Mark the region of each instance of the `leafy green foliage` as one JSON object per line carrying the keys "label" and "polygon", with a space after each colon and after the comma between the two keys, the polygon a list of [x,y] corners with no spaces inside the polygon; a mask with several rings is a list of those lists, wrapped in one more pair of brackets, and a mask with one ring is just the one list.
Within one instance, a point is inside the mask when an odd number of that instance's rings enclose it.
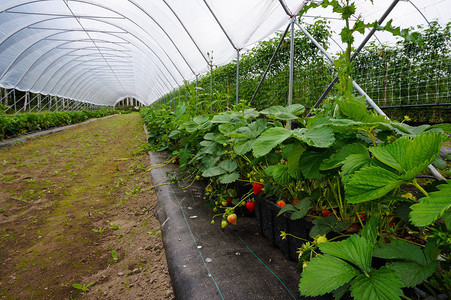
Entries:
{"label": "leafy green foliage", "polygon": [[304,269],[299,285],[299,290],[302,296],[316,296],[323,295],[332,291],[347,283],[360,273],[359,271],[351,266],[351,265],[340,259],[330,255],[319,255],[311,260]]}
{"label": "leafy green foliage", "polygon": [[[300,279],[299,289],[302,295],[311,296],[316,296],[331,292],[340,288],[342,295],[345,284],[350,284],[351,295],[356,299],[397,299],[403,294],[401,289],[403,286],[400,276],[393,270],[385,266],[378,269],[371,267],[371,260],[377,232],[378,217],[373,217],[363,229],[361,235],[353,235],[345,240],[337,242],[328,242],[319,244],[319,248],[325,254],[317,256],[310,261],[304,269]],[[335,278],[335,274],[339,276],[339,279]]]}
{"label": "leafy green foliage", "polygon": [[311,204],[311,200],[309,198],[305,198],[301,200],[296,204],[297,205],[287,204],[281,209],[277,215],[278,217],[286,212],[291,212],[290,219],[293,220],[301,219],[302,218],[306,215]]}
{"label": "leafy green foliage", "polygon": [[382,245],[382,247],[374,249],[373,256],[390,260],[391,262],[386,265],[400,276],[405,287],[413,287],[427,279],[434,273],[438,266],[436,259],[437,258],[437,254],[433,252],[427,254],[418,247],[403,241],[395,240],[391,240],[391,243]]}
{"label": "leafy green foliage", "polygon": [[219,176],[219,181],[224,184],[230,183],[235,181],[239,178],[239,174],[236,170],[238,166],[237,166],[236,162],[229,160],[224,160],[226,161],[221,161],[217,166],[213,166],[203,171],[202,176],[205,177],[214,177]]}
{"label": "leafy green foliage", "polygon": [[351,282],[351,295],[357,300],[399,299],[403,293],[401,289],[402,287],[402,283],[398,274],[394,271],[386,267],[382,267],[377,270],[373,270],[368,274],[360,274]]}
{"label": "leafy green foliage", "polygon": [[287,184],[293,180],[291,176],[287,166],[283,165],[271,165],[273,166],[269,166],[265,169],[265,173],[269,176],[273,178],[277,183],[282,184]]}
{"label": "leafy green foliage", "polygon": [[331,215],[323,218],[318,218],[313,221],[314,226],[312,228],[309,233],[310,237],[314,238],[317,236],[323,235],[327,234],[332,231],[337,232],[341,232],[345,230],[349,227],[350,223],[348,221],[344,221],[338,220],[335,216]]}
{"label": "leafy green foliage", "polygon": [[98,118],[113,114],[119,113],[119,111],[107,110],[98,110],[96,111],[82,111],[60,112],[25,113],[23,114],[12,115],[0,114],[0,140],[6,138],[6,137],[11,138],[28,132],[63,126],[82,122],[88,119],[94,118]]}
{"label": "leafy green foliage", "polygon": [[346,198],[349,203],[358,203],[373,200],[382,197],[395,188],[399,186],[404,182],[399,175],[380,167],[371,166],[362,169],[354,173],[354,174],[349,180],[346,186]]}
{"label": "leafy green foliage", "polygon": [[281,120],[294,120],[298,118],[298,115],[302,114],[305,110],[304,106],[300,104],[292,104],[294,105],[284,106],[274,106],[264,110],[260,111],[261,114],[268,115],[268,118],[269,117]]}
{"label": "leafy green foliage", "polygon": [[263,156],[267,154],[274,148],[291,136],[293,134],[289,130],[279,127],[272,127],[274,128],[269,128],[260,135],[255,141],[253,147],[253,153],[255,157],[259,157]]}
{"label": "leafy green foliage", "polygon": [[424,197],[420,199],[420,202],[411,206],[412,211],[410,214],[410,218],[413,224],[417,226],[426,226],[432,223],[446,213],[450,214],[449,213],[451,206],[451,181],[446,181],[448,183],[437,186],[440,191],[429,193],[429,197]]}
{"label": "leafy green foliage", "polygon": [[387,168],[379,166],[371,166],[365,167],[355,172],[349,179],[345,187],[348,202],[353,203],[358,203],[373,200],[384,196],[389,192],[412,179],[426,168],[438,156],[442,142],[442,134],[435,132],[424,132],[412,139],[407,137],[403,137],[390,144],[382,144],[375,147],[370,147],[369,150],[378,160],[394,170],[393,172]]}

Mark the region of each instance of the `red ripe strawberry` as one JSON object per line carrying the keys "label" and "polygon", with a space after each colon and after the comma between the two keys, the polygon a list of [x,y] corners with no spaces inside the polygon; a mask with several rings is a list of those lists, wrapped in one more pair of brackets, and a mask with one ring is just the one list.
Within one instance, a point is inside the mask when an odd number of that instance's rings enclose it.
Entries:
{"label": "red ripe strawberry", "polygon": [[322,210],[321,213],[322,217],[326,217],[330,215],[332,213],[330,211],[326,209],[327,210]]}
{"label": "red ripe strawberry", "polygon": [[389,227],[392,228],[394,226],[395,222],[395,218],[392,218],[389,224]]}
{"label": "red ripe strawberry", "polygon": [[360,220],[363,221],[367,218],[365,216],[366,214],[367,213],[362,213],[358,216],[360,217],[358,218],[358,217],[355,217],[355,221],[358,221],[359,219],[360,218]]}
{"label": "red ripe strawberry", "polygon": [[286,202],[282,200],[279,200],[277,203],[278,206],[282,208],[286,205]]}
{"label": "red ripe strawberry", "polygon": [[246,202],[246,206],[245,204],[246,207],[249,211],[250,212],[252,213],[254,211],[255,207],[255,202]]}
{"label": "red ripe strawberry", "polygon": [[174,159],[174,163],[177,165],[179,165],[179,161],[178,157],[175,157]]}
{"label": "red ripe strawberry", "polygon": [[232,204],[232,200],[233,200],[230,196],[227,200],[228,205],[230,206]]}
{"label": "red ripe strawberry", "polygon": [[237,215],[233,213],[234,214],[230,214],[227,218],[227,221],[232,224],[235,225],[236,225],[237,219]]}
{"label": "red ripe strawberry", "polygon": [[255,195],[259,194],[264,187],[265,186],[259,183],[253,183],[252,188],[253,188],[253,192]]}

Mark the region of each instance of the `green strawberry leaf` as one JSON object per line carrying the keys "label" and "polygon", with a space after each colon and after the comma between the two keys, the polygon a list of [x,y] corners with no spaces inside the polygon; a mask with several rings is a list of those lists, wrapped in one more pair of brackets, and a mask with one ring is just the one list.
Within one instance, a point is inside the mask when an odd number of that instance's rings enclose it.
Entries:
{"label": "green strawberry leaf", "polygon": [[256,158],[263,156],[269,153],[271,150],[291,136],[291,132],[283,127],[274,127],[268,129],[261,134],[255,141],[253,147],[253,153]]}
{"label": "green strawberry leaf", "polygon": [[436,192],[431,192],[428,197],[424,197],[420,199],[420,203],[415,204],[411,206],[410,219],[413,224],[417,226],[426,226],[432,223],[439,218],[445,214],[451,207],[451,180],[448,180],[446,184],[443,184],[436,187],[440,190]]}
{"label": "green strawberry leaf", "polygon": [[214,167],[217,162],[218,162],[220,158],[218,157],[212,156],[208,155],[210,156],[204,156],[202,159],[202,161],[199,166],[199,170],[203,172],[210,168]]}
{"label": "green strawberry leaf", "polygon": [[219,182],[223,184],[228,184],[236,181],[239,177],[239,173],[237,172],[233,172],[233,173],[221,175],[219,178]]}
{"label": "green strawberry leaf", "polygon": [[293,179],[290,174],[287,166],[283,165],[270,165],[272,166],[268,166],[265,170],[265,174],[266,174],[274,179],[277,183],[282,184],[286,184],[290,183]]}
{"label": "green strawberry leaf", "polygon": [[243,141],[239,141],[234,144],[234,150],[237,155],[244,155],[250,151],[252,150],[252,146],[254,142],[255,141],[249,140],[241,140]]}
{"label": "green strawberry leaf", "polygon": [[287,158],[288,171],[292,177],[298,180],[302,179],[302,173],[300,167],[300,159],[302,155],[305,151],[306,147],[299,142],[293,144],[291,151],[288,153]]}
{"label": "green strawberry leaf", "polygon": [[293,120],[298,118],[297,116],[305,111],[305,107],[300,104],[294,104],[286,107],[280,106],[274,106],[259,112],[262,114],[273,116],[280,120]]}
{"label": "green strawberry leaf", "polygon": [[226,135],[231,132],[235,129],[235,126],[231,124],[227,123],[228,124],[220,124],[218,127],[218,129],[222,134]]}
{"label": "green strawberry leaf", "polygon": [[301,156],[299,160],[299,164],[301,171],[305,178],[310,179],[317,179],[325,177],[325,175],[321,173],[318,167],[325,158],[329,156],[329,153],[327,152],[305,151]]}
{"label": "green strawberry leaf", "polygon": [[342,241],[336,242],[331,242],[321,243],[319,246],[320,250],[324,253],[332,255],[350,262],[358,267],[362,272],[366,273],[370,272],[371,268],[371,258],[372,254],[373,246],[371,242],[365,238],[357,235],[352,235],[347,239]]}
{"label": "green strawberry leaf", "polygon": [[403,283],[405,287],[413,287],[421,283],[432,275],[436,270],[438,266],[438,262],[436,261],[425,265],[421,264],[411,261],[396,261],[391,263],[387,264],[387,268],[388,267],[396,272],[400,276]]}
{"label": "green strawberry leaf", "polygon": [[440,151],[443,139],[443,134],[436,132],[425,132],[414,138],[407,148],[405,153],[402,156],[402,164],[406,172],[402,178],[405,180],[411,180],[420,173],[430,164],[435,160],[438,155]]}
{"label": "green strawberry leaf", "polygon": [[390,144],[380,144],[375,147],[370,147],[369,150],[378,160],[400,172],[406,171],[402,165],[402,161],[404,153],[405,153],[410,142],[409,138],[403,137]]}
{"label": "green strawberry leaf", "polygon": [[345,192],[348,203],[360,203],[376,199],[382,197],[395,188],[396,188],[405,182],[396,174],[380,167],[366,167],[354,173],[349,179],[345,187]]}
{"label": "green strawberry leaf", "polygon": [[258,136],[265,130],[267,126],[267,122],[266,119],[259,119],[255,121],[248,126],[252,132],[253,133],[252,138],[256,138]]}
{"label": "green strawberry leaf", "polygon": [[345,146],[341,148],[335,153],[331,155],[328,159],[324,160],[320,167],[321,170],[327,170],[335,168],[340,166],[344,164],[346,158],[350,155],[355,154],[359,154],[366,155],[369,157],[366,149],[365,146],[360,143],[353,143],[351,144],[345,145]]}
{"label": "green strawberry leaf", "polygon": [[212,167],[204,171],[202,174],[203,177],[212,177],[221,175],[227,173],[224,169],[218,166],[214,166],[216,167]]}
{"label": "green strawberry leaf", "polygon": [[378,258],[402,260],[414,262],[422,265],[426,265],[427,263],[425,256],[420,248],[412,244],[403,241],[392,239],[391,242],[373,250],[373,256]]}
{"label": "green strawberry leaf", "polygon": [[366,238],[373,246],[376,243],[378,235],[378,228],[380,220],[379,215],[373,215],[367,222],[360,232],[360,236]]}
{"label": "green strawberry leaf", "polygon": [[238,166],[236,162],[229,160],[224,160],[219,163],[218,166],[227,172],[232,172],[236,170]]}
{"label": "green strawberry leaf", "polygon": [[351,295],[357,300],[376,300],[399,299],[401,295],[403,295],[402,289],[403,285],[399,276],[396,272],[386,267],[381,267],[380,269],[371,271],[368,275],[364,274],[360,274],[351,282]]}
{"label": "green strawberry leaf", "polygon": [[303,141],[310,146],[321,148],[325,148],[329,147],[333,144],[335,140],[333,131],[330,127],[326,126],[315,127],[310,129],[302,128],[292,130],[293,136]]}
{"label": "green strawberry leaf", "polygon": [[368,152],[364,154],[352,154],[347,157],[344,161],[342,168],[342,173],[341,173],[343,180],[344,184],[348,181],[350,176],[358,170],[363,168],[366,167],[370,166],[371,162],[371,159]]}
{"label": "green strawberry leaf", "polygon": [[299,290],[302,296],[317,296],[334,291],[351,280],[360,273],[358,270],[354,268],[349,264],[342,260],[333,256],[327,255],[319,255],[308,262],[302,273],[299,285]]}
{"label": "green strawberry leaf", "polygon": [[199,125],[209,120],[209,117],[206,115],[200,115],[196,116],[193,120],[193,122],[194,122]]}
{"label": "green strawberry leaf", "polygon": [[310,237],[313,238],[317,237],[317,236],[326,234],[333,230],[334,227],[337,221],[336,217],[333,215],[331,215],[327,217],[318,218],[313,221],[314,226],[312,228],[309,233]]}

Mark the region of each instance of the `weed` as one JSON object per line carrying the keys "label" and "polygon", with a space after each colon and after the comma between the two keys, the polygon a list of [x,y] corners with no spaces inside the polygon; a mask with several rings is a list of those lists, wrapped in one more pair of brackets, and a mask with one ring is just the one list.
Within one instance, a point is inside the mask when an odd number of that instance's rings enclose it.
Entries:
{"label": "weed", "polygon": [[73,284],[72,286],[76,289],[83,291],[83,294],[85,294],[89,287],[90,286],[94,284],[94,282],[92,282],[85,285],[79,284]]}
{"label": "weed", "polygon": [[111,252],[112,257],[115,263],[116,262],[119,260],[119,259],[115,250],[113,249]]}
{"label": "weed", "polygon": [[123,198],[117,203],[114,205],[117,206],[126,205],[126,202],[127,198],[125,197]]}
{"label": "weed", "polygon": [[129,189],[129,192],[125,192],[127,195],[132,196],[137,194],[141,192],[142,190],[140,186],[139,185],[135,185],[133,189],[128,188],[127,186],[127,189]]}
{"label": "weed", "polygon": [[106,222],[109,224],[110,228],[110,229],[114,230],[121,229],[121,226],[117,225],[115,225],[111,222],[107,220]]}
{"label": "weed", "polygon": [[100,234],[103,233],[104,229],[103,227],[99,227],[98,229],[92,229],[93,232],[100,233]]}
{"label": "weed", "polygon": [[12,197],[12,199],[19,201],[21,201],[25,203],[29,203],[28,202],[25,198],[24,200],[23,194],[18,197]]}
{"label": "weed", "polygon": [[4,182],[8,182],[12,180],[14,180],[14,176],[3,176],[0,180],[0,181]]}
{"label": "weed", "polygon": [[153,231],[146,232],[151,235],[152,235],[156,238],[157,238],[161,235],[161,231],[159,227],[155,227],[154,226]]}
{"label": "weed", "polygon": [[126,283],[125,281],[124,286],[128,292],[130,290],[130,286],[128,280],[128,278],[126,278]]}
{"label": "weed", "polygon": [[119,178],[118,181],[115,182],[115,187],[117,188],[122,185],[124,185],[125,181],[123,178]]}
{"label": "weed", "polygon": [[11,240],[13,239],[13,235],[12,234],[7,232],[3,227],[2,232],[0,235],[0,242],[1,244],[4,240],[8,239],[12,239]]}
{"label": "weed", "polygon": [[95,213],[99,213],[97,214],[104,215],[105,214],[105,210],[102,210],[98,209],[93,212]]}

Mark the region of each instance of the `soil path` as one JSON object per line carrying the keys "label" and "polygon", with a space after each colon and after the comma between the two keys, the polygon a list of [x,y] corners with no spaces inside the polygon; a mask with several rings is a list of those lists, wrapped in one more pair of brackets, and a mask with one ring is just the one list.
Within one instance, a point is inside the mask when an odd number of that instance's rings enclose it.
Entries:
{"label": "soil path", "polygon": [[[106,118],[0,150],[0,299],[72,299],[76,298],[103,299],[169,299],[173,298],[160,231],[160,225],[154,216],[156,201],[148,170],[150,166],[148,157],[142,146],[146,143],[141,117],[136,113]],[[92,283],[85,292],[81,289]],[[78,289],[72,286],[79,283]]]}

